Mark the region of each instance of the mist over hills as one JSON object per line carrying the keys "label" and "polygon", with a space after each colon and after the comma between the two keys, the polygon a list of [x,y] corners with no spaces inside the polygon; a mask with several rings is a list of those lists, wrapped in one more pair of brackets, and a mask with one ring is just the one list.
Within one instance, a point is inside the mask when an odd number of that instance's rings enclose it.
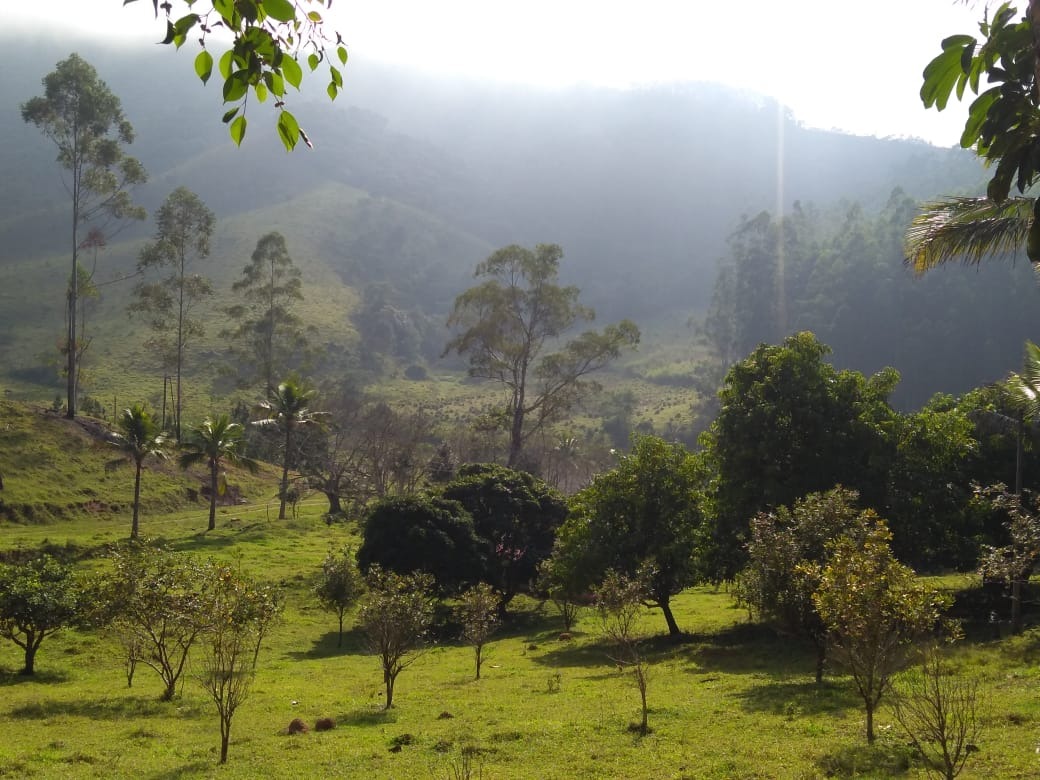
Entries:
{"label": "mist over hills", "polygon": [[[195,190],[217,215],[218,228],[207,270],[218,290],[228,288],[262,233],[279,229],[308,282],[307,296],[324,321],[321,329],[347,351],[357,348],[356,316],[370,292],[414,324],[423,343],[417,356],[433,362],[444,340],[443,319],[455,295],[468,285],[474,266],[498,245],[552,242],[564,246],[563,280],[578,285],[603,322],[627,316],[642,324],[700,314],[710,303],[718,264],[742,216],[786,213],[797,201],[825,206],[856,201],[867,211],[880,209],[896,186],[916,198],[973,190],[982,176],[972,155],[908,140],[864,138],[807,128],[774,101],[711,84],[653,85],[632,92],[586,87],[555,91],[435,81],[420,74],[350,62],[342,97],[331,105],[322,95],[291,95],[289,106],[316,145],[286,155],[275,135],[273,109],[251,102],[246,140],[237,150],[226,135],[218,84],[200,85],[191,68],[191,54],[160,47],[107,46],[96,42],[40,38],[4,41],[13,55],[0,88],[0,165],[7,186],[0,188],[0,357],[4,373],[31,368],[61,327],[61,278],[66,274],[68,207],[52,145],[20,117],[18,105],[41,91],[40,79],[73,50],[92,63],[118,96],[138,135],[130,151],[142,160],[151,178],[136,194],[151,213],[177,185]],[[132,272],[139,243],[154,231],[149,221],[129,227],[101,257],[99,279]],[[106,290],[98,325],[113,335],[129,331],[123,311],[129,284]],[[1005,338],[1019,354],[1021,333]]]}

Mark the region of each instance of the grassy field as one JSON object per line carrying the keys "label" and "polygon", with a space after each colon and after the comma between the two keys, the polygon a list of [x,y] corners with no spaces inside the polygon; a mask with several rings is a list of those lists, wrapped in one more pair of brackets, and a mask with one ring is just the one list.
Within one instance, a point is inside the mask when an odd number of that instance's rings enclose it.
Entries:
{"label": "grassy field", "polygon": [[[639,698],[631,679],[612,665],[593,614],[585,615],[571,640],[560,640],[561,623],[551,607],[523,600],[490,646],[482,680],[474,681],[472,650],[444,636],[400,676],[392,711],[383,712],[379,662],[363,653],[360,637],[351,632],[337,649],[334,616],[320,611],[309,590],[327,548],[355,540],[351,525],[325,525],[316,507],[289,522],[270,521],[263,506],[222,513],[217,532],[204,534],[194,513],[146,517],[146,528],[173,548],[233,562],[287,588],[287,613],[262,653],[253,692],[234,720],[229,764],[217,765],[219,735],[215,710],[193,678],[187,680],[177,701],[162,704],[159,678],[141,667],[132,688],[126,688],[121,659],[111,642],[96,634],[67,631],[43,643],[34,680],[17,676],[20,658],[13,644],[0,644],[0,777],[272,777],[455,778],[467,760],[487,778],[714,778],[915,777],[921,775],[884,705],[878,719],[880,738],[875,748],[865,747],[862,709],[847,678],[833,676],[821,688],[812,683],[812,657],[808,650],[748,621],[726,592],[696,587],[676,599],[677,618],[689,637],[679,645],[664,641],[662,616],[649,610],[642,624],[652,659],[649,693],[651,734],[642,738],[627,729],[639,716]],[[983,682],[983,737],[964,777],[1035,777],[1040,769],[1036,748],[1040,706],[1035,662],[1040,632],[1013,639],[965,642],[951,653],[957,664]],[[50,526],[3,526],[3,547],[34,546],[44,540],[93,548],[125,535],[125,522],[113,519],[72,521]],[[335,730],[288,736],[284,730],[297,716],[312,726],[319,717],[334,718]]]}

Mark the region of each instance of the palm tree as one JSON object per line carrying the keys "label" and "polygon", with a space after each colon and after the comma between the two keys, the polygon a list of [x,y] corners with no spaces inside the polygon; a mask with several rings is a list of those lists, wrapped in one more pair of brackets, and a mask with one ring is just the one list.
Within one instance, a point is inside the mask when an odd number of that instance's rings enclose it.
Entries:
{"label": "palm tree", "polygon": [[978,265],[987,257],[1013,255],[1026,246],[1034,214],[1034,198],[1016,197],[997,203],[987,198],[949,197],[944,199],[923,204],[918,215],[913,219],[904,236],[904,247],[907,264],[920,274],[958,258],[968,265]]}
{"label": "palm tree", "polygon": [[131,407],[123,410],[118,420],[119,432],[114,434],[112,444],[121,451],[122,456],[106,464],[111,468],[131,460],[135,466],[135,476],[131,538],[136,540],[139,535],[139,521],[140,487],[143,462],[149,457],[160,459],[166,458],[165,446],[167,441],[166,436],[141,404],[136,404]]}
{"label": "palm tree", "polygon": [[288,490],[288,475],[293,456],[293,447],[294,435],[297,428],[308,425],[320,425],[325,413],[312,411],[308,405],[316,397],[316,392],[306,386],[294,377],[289,377],[274,388],[268,390],[268,399],[259,403],[255,409],[265,417],[253,423],[260,426],[273,425],[280,427],[284,434],[283,469],[279,493],[280,501],[279,520],[285,519],[285,512]]}
{"label": "palm tree", "polygon": [[230,421],[229,415],[225,413],[216,418],[206,417],[202,423],[191,429],[182,445],[183,451],[178,461],[183,469],[203,462],[208,466],[210,479],[210,500],[208,530],[214,530],[217,498],[218,493],[223,494],[226,488],[226,475],[221,472],[220,467],[223,462],[243,466],[254,474],[258,469],[258,463],[241,452],[244,429],[242,425]]}

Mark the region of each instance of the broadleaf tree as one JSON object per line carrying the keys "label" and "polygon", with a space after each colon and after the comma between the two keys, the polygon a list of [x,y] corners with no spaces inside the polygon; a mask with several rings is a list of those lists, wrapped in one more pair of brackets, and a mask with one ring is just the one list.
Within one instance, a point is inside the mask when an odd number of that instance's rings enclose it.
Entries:
{"label": "broadleaf tree", "polygon": [[637,346],[640,335],[637,326],[627,319],[598,331],[587,331],[561,345],[558,341],[578,322],[594,319],[593,310],[578,303],[579,288],[559,285],[558,276],[562,250],[557,244],[539,244],[532,250],[515,244],[499,249],[476,267],[475,276],[485,280],[457,297],[447,324],[458,331],[444,351],[469,355],[469,375],[503,383],[510,391],[503,415],[509,432],[509,467],[520,467],[525,445],[531,437],[557,419],[597,385],[587,377],[617,359],[625,349]]}
{"label": "broadleaf tree", "polygon": [[34,674],[36,655],[44,639],[75,622],[79,616],[82,591],[71,568],[50,556],[44,555],[21,563],[0,563],[0,635],[13,642],[23,650],[23,666],[21,674],[30,676]]}
{"label": "broadleaf tree", "polygon": [[156,214],[156,233],[153,241],[144,246],[139,255],[138,270],[144,273],[154,271],[164,275],[158,280],[139,283],[134,289],[135,299],[129,307],[130,312],[142,315],[155,335],[154,342],[168,368],[172,365],[174,380],[174,409],[173,432],[178,441],[181,436],[182,394],[182,375],[187,347],[191,341],[205,334],[204,319],[193,314],[199,303],[213,292],[211,281],[200,274],[189,272],[193,262],[208,257],[215,220],[214,214],[197,195],[184,187],[179,187],[168,196]]}
{"label": "broadleaf tree", "polygon": [[710,540],[710,528],[705,515],[704,490],[708,478],[701,457],[688,452],[682,445],[647,435],[635,440],[630,454],[621,457],[615,468],[596,477],[590,485],[572,497],[570,515],[560,530],[553,554],[556,577],[578,588],[566,566],[584,575],[587,586],[595,585],[611,570],[630,579],[642,579],[649,600],[661,608],[671,638],[682,636],[671,608],[671,598],[705,577],[705,560]]}
{"label": "broadleaf tree", "polygon": [[[211,79],[215,66],[223,80],[223,102],[235,105],[223,115],[233,141],[240,146],[246,131],[246,108],[250,95],[260,104],[272,97],[278,116],[276,125],[277,135],[290,152],[301,139],[308,148],[312,143],[294,115],[286,109],[287,85],[299,90],[305,67],[312,73],[322,67],[328,71],[327,95],[333,101],[343,87],[342,67],[347,64],[348,54],[341,35],[326,28],[323,13],[332,6],[332,0],[252,0],[246,3],[217,0],[205,2],[193,0],[151,0],[157,18],[162,10],[167,28],[162,43],[180,48],[192,37],[197,39],[200,49],[193,62],[194,71],[204,84]],[[231,46],[215,57],[210,45],[224,41],[219,31],[231,33]],[[187,12],[180,15],[174,9],[175,5]],[[138,0],[124,0],[124,6]]]}
{"label": "broadleaf tree", "polygon": [[43,79],[44,93],[20,105],[23,120],[36,126],[58,149],[57,161],[64,171],[63,180],[71,201],[71,262],[66,299],[66,334],[65,339],[67,395],[66,416],[72,419],[76,414],[78,393],[80,340],[77,330],[79,313],[79,254],[83,246],[80,236],[81,227],[89,225],[101,234],[110,235],[128,220],[145,219],[145,211],[131,200],[131,188],[147,180],[146,171],[138,160],[125,154],[125,147],[134,141],[133,128],[124,116],[119,98],[113,94],[94,68],[74,52]]}

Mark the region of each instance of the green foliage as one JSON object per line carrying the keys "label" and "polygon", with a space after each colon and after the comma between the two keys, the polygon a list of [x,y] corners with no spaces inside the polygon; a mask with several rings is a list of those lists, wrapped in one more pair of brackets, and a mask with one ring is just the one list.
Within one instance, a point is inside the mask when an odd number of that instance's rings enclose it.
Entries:
{"label": "green foliage", "polygon": [[400,574],[383,570],[377,566],[372,566],[366,576],[367,593],[362,599],[358,614],[358,625],[365,635],[370,652],[378,656],[381,662],[385,692],[384,708],[388,710],[393,706],[394,688],[398,675],[421,655],[433,617],[433,599],[430,593],[434,584],[432,577],[424,573]]}
{"label": "green foliage", "polygon": [[[224,114],[224,123],[231,122],[231,136],[237,145],[241,144],[245,131],[245,110],[250,90],[260,103],[265,102],[269,92],[277,98],[275,105],[279,112],[277,126],[279,136],[287,151],[293,150],[300,139],[310,148],[311,142],[285,107],[286,83],[298,90],[303,78],[302,60],[306,59],[310,71],[316,70],[321,63],[327,63],[330,75],[326,91],[331,101],[336,98],[343,85],[341,69],[348,57],[341,35],[326,33],[321,12],[313,9],[314,4],[323,10],[331,6],[333,0],[308,0],[307,10],[288,0],[254,0],[244,5],[226,0],[212,0],[208,3],[183,0],[188,13],[175,19],[172,2],[152,0],[157,17],[160,9],[165,10],[166,34],[162,42],[181,48],[195,29],[199,33],[198,42],[203,49],[194,59],[194,71],[205,85],[212,74],[214,57],[206,47],[214,27],[230,31],[233,43],[219,58],[218,67],[223,80],[223,102],[239,104]],[[125,5],[137,0],[123,0]]]}
{"label": "green foliage", "polygon": [[218,496],[225,493],[227,482],[225,473],[220,470],[223,463],[234,464],[256,473],[259,467],[256,461],[244,455],[243,448],[244,427],[240,424],[231,422],[229,415],[225,413],[213,418],[208,416],[199,424],[191,429],[181,445],[182,452],[178,460],[183,469],[200,463],[205,464],[209,473],[210,495],[208,530],[215,530],[216,506]]}
{"label": "green foliage", "polygon": [[181,432],[182,395],[181,383],[187,346],[205,333],[204,321],[195,311],[203,299],[212,294],[212,283],[205,277],[189,271],[193,261],[207,259],[215,223],[214,215],[197,195],[184,187],[179,187],[168,196],[156,214],[156,233],[153,241],[146,245],[139,254],[138,271],[144,273],[151,271],[166,275],[155,281],[138,283],[134,290],[135,300],[129,307],[129,311],[145,317],[154,335],[152,344],[162,357],[164,370],[173,370],[175,379],[174,418],[174,433],[179,440]]}
{"label": "green foliage", "polygon": [[822,572],[818,589],[813,596],[815,607],[831,634],[834,652],[852,676],[857,690],[865,705],[867,742],[874,743],[874,713],[894,674],[903,666],[915,640],[932,631],[941,621],[943,612],[951,602],[949,597],[917,581],[913,571],[896,560],[890,549],[891,535],[883,521],[878,520],[862,540],[844,535],[830,543],[830,557]]}
{"label": "green foliage", "polygon": [[557,244],[538,244],[533,251],[515,244],[499,249],[476,267],[475,276],[487,279],[457,297],[447,325],[460,331],[449,343],[444,351],[469,355],[470,375],[500,382],[510,390],[505,412],[510,436],[509,467],[519,467],[525,443],[536,433],[570,409],[582,396],[599,386],[584,377],[616,360],[624,349],[638,345],[639,329],[628,319],[606,327],[602,332],[588,331],[564,344],[557,352],[542,354],[549,344],[561,337],[580,320],[593,320],[594,312],[578,303],[578,287],[558,285],[559,263],[563,253]]}
{"label": "green foliage", "polygon": [[19,563],[0,563],[0,636],[9,639],[24,651],[24,663],[21,674],[34,675],[36,654],[45,638],[72,624],[81,617],[81,589],[71,567],[48,555],[44,555]]}
{"label": "green foliage", "polygon": [[364,584],[356,564],[354,547],[348,545],[337,551],[331,548],[322,563],[320,576],[314,591],[323,609],[335,613],[338,618],[338,630],[337,647],[342,647],[344,617],[347,611],[353,608],[363,594]]}
{"label": "green foliage", "polygon": [[248,694],[255,672],[256,661],[261,643],[278,612],[278,604],[269,587],[259,585],[244,577],[229,564],[211,565],[212,590],[210,594],[208,621],[199,637],[201,659],[197,661],[198,670],[197,679],[212,700],[218,712],[221,736],[220,764],[227,762],[232,720]]}
{"label": "green foliage", "polygon": [[441,590],[448,592],[479,582],[486,572],[485,541],[475,529],[473,518],[457,500],[422,494],[393,496],[378,500],[366,513],[363,530],[363,542],[358,551],[358,565],[366,573],[374,566],[401,574],[420,572],[430,575]]}
{"label": "green foliage", "polygon": [[120,101],[99,78],[95,69],[76,54],[72,54],[43,79],[44,95],[32,98],[20,106],[23,121],[36,125],[58,149],[57,163],[69,174],[65,186],[72,200],[71,267],[66,316],[67,398],[66,417],[75,418],[78,395],[78,362],[80,344],[77,328],[79,290],[78,255],[81,248],[80,226],[97,222],[104,229],[130,219],[145,219],[144,209],[133,204],[129,190],[148,178],[139,161],[124,154],[123,147],[133,142],[133,128],[123,115]]}
{"label": "green foliage", "polygon": [[715,539],[717,560],[714,577],[732,576],[746,560],[741,548],[747,536],[748,523],[758,510],[792,504],[803,496],[841,484],[858,489],[867,505],[873,505],[882,492],[886,425],[894,415],[886,400],[899,376],[890,370],[867,380],[858,372],[838,371],[823,360],[829,349],[808,332],[787,338],[781,346],[760,345],[751,355],[730,369],[720,394],[721,410],[706,439],[710,458],[717,473],[714,496],[716,517]]}
{"label": "green foliage", "polygon": [[458,502],[473,519],[473,527],[480,543],[486,567],[482,576],[475,578],[490,583],[503,595],[506,605],[518,593],[529,591],[538,574],[538,566],[551,555],[556,532],[567,516],[567,503],[561,495],[532,474],[493,464],[468,464],[460,467],[454,479],[441,488],[441,493],[446,500]]}
{"label": "green foliage", "polygon": [[855,505],[859,495],[854,491],[837,487],[825,493],[812,493],[798,500],[791,509],[783,505],[774,512],[759,512],[751,521],[748,545],[748,564],[738,576],[738,596],[755,614],[775,624],[781,632],[809,638],[816,650],[816,682],[822,681],[827,651],[827,629],[815,607],[813,596],[820,586],[822,570],[829,560],[831,550],[830,543],[843,536],[860,540],[876,522],[877,516],[872,510],[859,511]]}
{"label": "green foliage", "polygon": [[302,364],[307,343],[296,307],[303,299],[301,273],[288,253],[284,235],[271,231],[260,238],[252,255],[250,264],[243,268],[242,277],[232,285],[232,291],[241,295],[243,303],[230,306],[225,310],[234,325],[222,334],[231,340],[237,361],[235,371],[242,387],[262,382],[265,391],[274,387],[275,377]]}
{"label": "green foliage", "polygon": [[177,684],[186,668],[190,651],[202,632],[213,625],[212,590],[215,583],[214,566],[200,563],[192,557],[132,541],[129,545],[115,548],[111,554],[112,572],[100,584],[98,606],[110,629],[128,654],[133,654],[158,674],[163,682],[162,701],[170,701],[177,693]]}
{"label": "green foliage", "polygon": [[653,570],[649,565],[642,568],[634,578],[628,578],[613,570],[608,571],[594,593],[595,601],[604,634],[614,647],[611,659],[622,671],[626,669],[631,671],[641,696],[642,718],[636,730],[644,736],[649,733],[647,692],[648,686],[648,666],[637,627],[638,618],[645,611],[644,602],[651,597],[647,583],[653,579]]}
{"label": "green foliage", "polygon": [[560,532],[550,567],[551,577],[560,593],[573,597],[583,583],[586,589],[612,570],[633,579],[646,566],[650,573],[645,584],[650,599],[660,607],[672,637],[681,633],[670,606],[670,599],[687,587],[705,578],[705,559],[709,537],[704,497],[707,475],[701,458],[688,452],[681,444],[670,444],[655,436],[636,437],[630,455],[620,456],[617,467],[594,478],[592,483],[573,497],[570,515]]}
{"label": "green foliage", "polygon": [[495,630],[499,622],[501,598],[487,583],[478,583],[461,594],[455,609],[456,618],[462,625],[462,639],[473,646],[475,655],[475,679],[480,679],[485,647]]}

